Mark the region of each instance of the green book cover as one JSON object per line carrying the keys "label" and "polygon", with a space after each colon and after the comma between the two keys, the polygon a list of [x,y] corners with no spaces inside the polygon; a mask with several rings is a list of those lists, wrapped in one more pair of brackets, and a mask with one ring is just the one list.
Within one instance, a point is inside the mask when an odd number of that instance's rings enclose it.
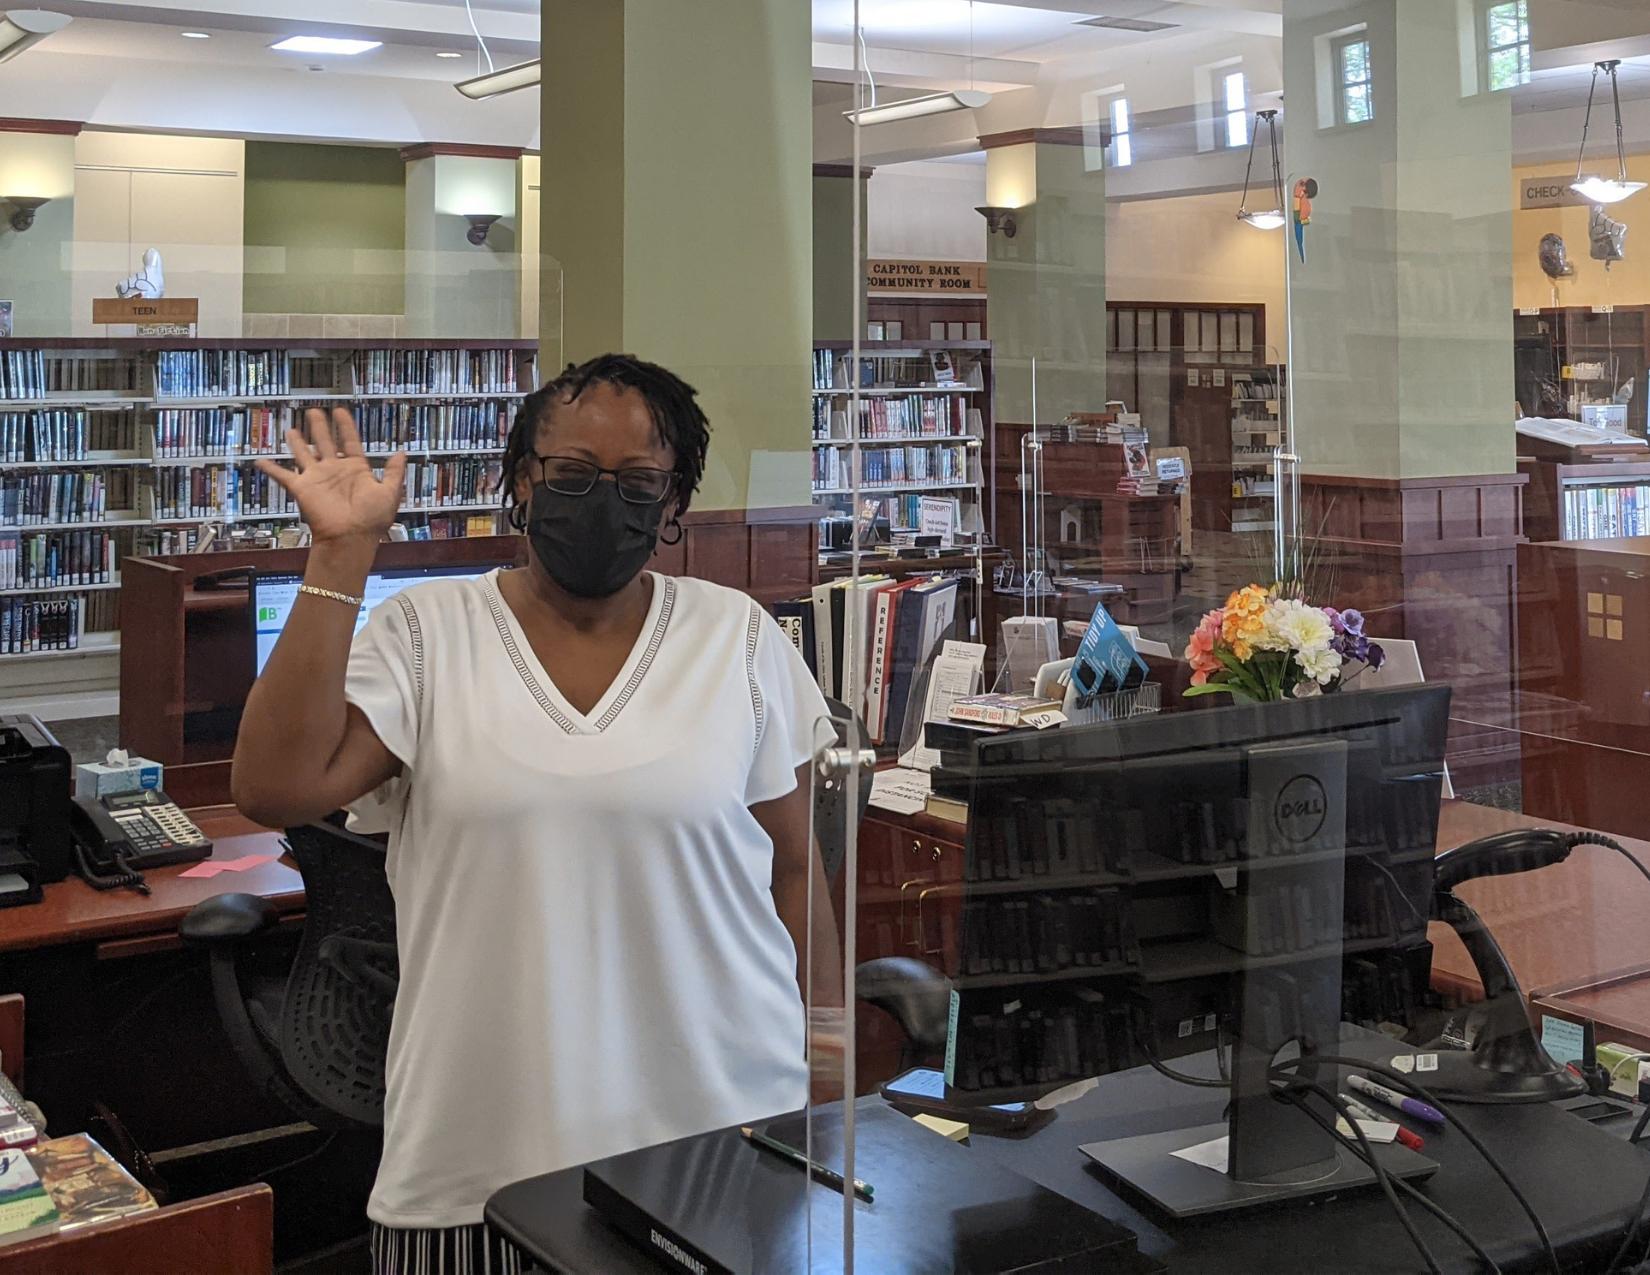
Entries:
{"label": "green book cover", "polygon": [[0,1243],[22,1238],[25,1231],[48,1233],[57,1229],[60,1220],[56,1208],[27,1157],[21,1150],[10,1150],[0,1154]]}

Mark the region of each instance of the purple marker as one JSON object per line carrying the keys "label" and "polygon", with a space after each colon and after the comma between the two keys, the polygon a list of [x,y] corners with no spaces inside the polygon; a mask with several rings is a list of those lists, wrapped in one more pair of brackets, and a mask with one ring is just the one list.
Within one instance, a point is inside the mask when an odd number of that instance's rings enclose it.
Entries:
{"label": "purple marker", "polygon": [[1347,1077],[1347,1084],[1356,1091],[1412,1116],[1440,1125],[1447,1123],[1443,1114],[1431,1106],[1412,1098],[1404,1096],[1363,1076],[1354,1074]]}

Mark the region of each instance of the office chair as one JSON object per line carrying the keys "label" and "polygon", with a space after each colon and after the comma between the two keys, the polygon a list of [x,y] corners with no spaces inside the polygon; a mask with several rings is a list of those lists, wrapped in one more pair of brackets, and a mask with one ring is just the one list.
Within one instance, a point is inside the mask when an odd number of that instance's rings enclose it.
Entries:
{"label": "office chair", "polygon": [[[859,963],[856,967],[856,997],[892,1015],[907,1035],[900,1054],[902,1071],[918,1064],[924,1055],[944,1047],[947,1038],[951,981],[931,965],[909,957],[882,957]],[[845,777],[834,774],[816,777],[814,803],[815,836],[819,842],[828,886],[833,890],[845,857],[849,812]],[[861,764],[854,824],[862,823],[868,807],[875,764]],[[847,747],[850,710],[841,701],[826,699],[840,747]],[[865,728],[855,717],[859,739],[866,748]]]}
{"label": "office chair", "polygon": [[267,1094],[318,1128],[332,1130],[382,1127],[387,1042],[398,977],[393,899],[386,879],[382,843],[324,822],[288,829],[287,840],[304,880],[307,914],[297,951],[284,978],[257,975],[251,968],[254,945],[276,922],[275,908],[267,900],[243,893],[219,894],[196,905],[180,924],[180,936],[209,950],[214,1001],[237,1057]]}

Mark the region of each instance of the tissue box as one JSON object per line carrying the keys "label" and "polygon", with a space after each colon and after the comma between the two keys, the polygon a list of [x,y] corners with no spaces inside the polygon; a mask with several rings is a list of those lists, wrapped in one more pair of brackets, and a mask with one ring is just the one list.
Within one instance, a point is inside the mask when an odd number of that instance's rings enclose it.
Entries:
{"label": "tissue box", "polygon": [[162,788],[163,764],[138,757],[129,757],[122,763],[110,761],[80,764],[76,768],[76,795],[98,798],[114,794],[143,790],[157,790]]}

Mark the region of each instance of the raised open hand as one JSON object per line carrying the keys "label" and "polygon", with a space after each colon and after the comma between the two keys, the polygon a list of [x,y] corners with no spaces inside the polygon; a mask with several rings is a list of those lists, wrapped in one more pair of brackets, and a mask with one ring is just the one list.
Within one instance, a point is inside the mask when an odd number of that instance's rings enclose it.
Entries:
{"label": "raised open hand", "polygon": [[297,429],[287,430],[287,440],[297,471],[263,458],[255,462],[258,468],[293,495],[315,542],[370,536],[375,542],[393,522],[401,504],[406,465],[406,455],[400,451],[389,457],[380,480],[366,457],[352,414],[343,408],[333,409],[330,422],[324,411],[312,407],[306,414],[309,438]]}

